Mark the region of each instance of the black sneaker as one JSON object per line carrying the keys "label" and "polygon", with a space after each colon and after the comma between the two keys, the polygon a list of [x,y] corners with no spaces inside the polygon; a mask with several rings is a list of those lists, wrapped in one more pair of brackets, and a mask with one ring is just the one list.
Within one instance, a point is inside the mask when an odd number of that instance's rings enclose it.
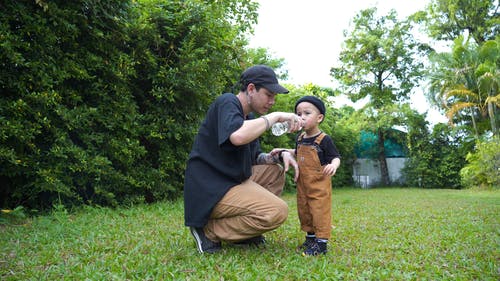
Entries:
{"label": "black sneaker", "polygon": [[265,245],[266,241],[264,236],[261,235],[254,237],[244,240],[232,243],[235,245],[242,245],[253,246],[257,246],[257,247]]}
{"label": "black sneaker", "polygon": [[325,242],[319,242],[315,241],[312,245],[312,246],[306,249],[302,254],[304,256],[316,256],[322,254],[326,254],[327,252],[327,243]]}
{"label": "black sneaker", "polygon": [[301,245],[297,248],[300,250],[305,250],[311,247],[315,242],[315,237],[310,237],[306,236],[306,238],[302,245]]}
{"label": "black sneaker", "polygon": [[221,243],[212,241],[207,238],[203,230],[203,228],[200,228],[190,227],[190,231],[195,240],[197,248],[200,253],[214,253],[220,250],[221,250]]}

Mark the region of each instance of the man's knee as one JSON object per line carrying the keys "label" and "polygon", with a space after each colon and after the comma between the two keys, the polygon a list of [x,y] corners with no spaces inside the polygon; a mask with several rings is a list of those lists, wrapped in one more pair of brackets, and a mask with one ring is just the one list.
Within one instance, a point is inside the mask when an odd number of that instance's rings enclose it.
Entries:
{"label": "man's knee", "polygon": [[283,200],[279,200],[279,203],[274,206],[273,211],[270,215],[270,219],[269,222],[272,227],[277,227],[284,223],[287,219],[289,210],[288,209],[288,205]]}
{"label": "man's knee", "polygon": [[253,171],[252,180],[265,188],[277,196],[281,196],[284,188],[285,180],[285,173],[283,167],[280,165],[276,164],[274,165],[259,165],[253,166]]}
{"label": "man's knee", "polygon": [[280,224],[282,224],[287,219],[289,210],[288,211],[288,206],[283,200],[282,203],[280,206],[277,216],[279,220]]}

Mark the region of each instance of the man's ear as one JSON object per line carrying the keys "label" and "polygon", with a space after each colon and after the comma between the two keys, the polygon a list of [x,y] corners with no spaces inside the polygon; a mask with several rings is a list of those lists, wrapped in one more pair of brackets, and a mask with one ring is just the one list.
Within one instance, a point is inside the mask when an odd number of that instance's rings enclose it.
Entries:
{"label": "man's ear", "polygon": [[251,83],[250,82],[247,86],[247,92],[252,92],[255,88],[256,90],[255,84]]}

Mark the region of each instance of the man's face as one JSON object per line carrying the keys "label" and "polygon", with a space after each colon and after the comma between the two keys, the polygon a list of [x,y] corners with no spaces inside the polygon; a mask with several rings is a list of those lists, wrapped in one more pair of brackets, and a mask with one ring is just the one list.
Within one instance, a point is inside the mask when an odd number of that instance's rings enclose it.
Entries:
{"label": "man's face", "polygon": [[251,92],[249,93],[250,103],[253,112],[255,112],[259,114],[264,114],[268,112],[272,107],[275,103],[275,100],[276,94],[271,92],[262,86],[258,91],[256,90],[255,86],[253,86]]}

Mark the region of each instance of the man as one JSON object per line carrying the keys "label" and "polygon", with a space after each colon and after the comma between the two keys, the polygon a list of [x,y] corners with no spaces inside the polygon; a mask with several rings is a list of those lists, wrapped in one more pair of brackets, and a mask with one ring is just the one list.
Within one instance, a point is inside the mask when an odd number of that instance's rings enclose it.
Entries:
{"label": "man", "polygon": [[[258,138],[275,123],[288,121],[290,125],[290,132],[300,130],[303,120],[293,113],[275,112],[265,115],[274,104],[276,94],[289,92],[279,84],[275,73],[269,66],[257,65],[244,70],[240,79],[241,88],[237,95],[227,93],[220,96],[212,103],[200,127],[188,159],[185,175],[184,191],[185,225],[189,227],[200,253],[213,253],[221,250],[221,241],[245,244],[261,244],[265,242],[262,234],[278,227],[287,219],[288,207],[284,201],[278,197],[283,190],[285,173],[291,165],[295,170],[295,178],[298,177],[298,166],[292,155],[286,151],[278,155],[261,152]],[[252,113],[258,113],[261,117],[255,119]],[[284,170],[278,163],[280,162],[284,163]]]}

